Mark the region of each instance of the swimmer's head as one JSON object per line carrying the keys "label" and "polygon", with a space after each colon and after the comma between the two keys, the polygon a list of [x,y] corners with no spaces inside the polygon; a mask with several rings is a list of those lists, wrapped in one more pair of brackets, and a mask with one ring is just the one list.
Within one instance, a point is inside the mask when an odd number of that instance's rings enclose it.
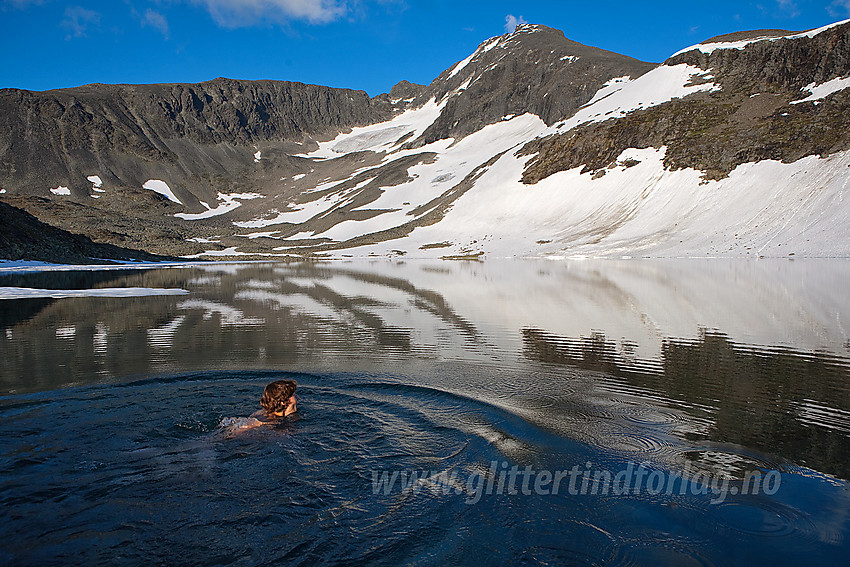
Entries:
{"label": "swimmer's head", "polygon": [[282,380],[270,383],[265,388],[260,402],[262,407],[267,413],[280,417],[288,416],[296,411],[296,399],[294,395],[298,384],[292,380]]}

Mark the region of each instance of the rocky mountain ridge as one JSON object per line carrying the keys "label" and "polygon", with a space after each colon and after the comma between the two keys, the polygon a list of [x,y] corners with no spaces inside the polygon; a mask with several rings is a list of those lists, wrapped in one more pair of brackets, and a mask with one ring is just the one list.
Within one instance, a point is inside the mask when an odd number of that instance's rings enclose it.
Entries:
{"label": "rocky mountain ridge", "polygon": [[97,170],[104,183],[139,187],[151,176],[167,170],[181,199],[197,206],[196,198],[209,192],[210,178],[218,178],[217,188],[228,188],[237,182],[231,176],[250,165],[256,144],[270,142],[299,149],[316,138],[331,136],[349,127],[379,121],[392,116],[393,106],[384,98],[371,100],[365,92],[278,81],[239,81],[220,78],[205,83],[149,85],[96,85],[42,92],[0,89],[0,145],[3,149],[0,186],[26,192],[43,185],[68,187],[74,195],[87,194],[86,172]]}
{"label": "rocky mountain ridge", "polygon": [[764,30],[719,36],[675,54],[659,66],[573,42],[546,26],[522,25],[513,33],[489,39],[426,86],[402,81],[388,93],[370,99],[365,93],[290,83],[217,80],[198,85],[96,86],[44,93],[0,90],[0,183],[6,200],[52,223],[122,245],[137,241],[141,247],[170,254],[234,257],[416,255],[437,257],[623,255],[787,255],[848,255],[850,251],[841,192],[848,179],[850,76],[850,21],[807,32]]}

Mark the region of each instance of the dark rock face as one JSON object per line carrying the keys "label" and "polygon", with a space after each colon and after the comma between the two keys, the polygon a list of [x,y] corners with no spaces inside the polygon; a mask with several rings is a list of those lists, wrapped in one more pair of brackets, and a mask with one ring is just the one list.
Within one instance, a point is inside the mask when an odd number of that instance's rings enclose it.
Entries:
{"label": "dark rock face", "polygon": [[850,91],[840,91],[817,103],[789,104],[808,95],[801,90],[808,85],[850,75],[850,23],[824,31],[813,38],[783,39],[753,43],[742,49],[718,49],[709,54],[694,50],[669,58],[667,66],[685,63],[711,71],[722,90],[698,94],[632,113],[618,119],[584,125],[563,134],[532,142],[523,149],[523,154],[538,154],[528,165],[523,178],[525,183],[534,183],[557,172],[583,165],[583,171],[593,171],[609,166],[624,149],[668,146],[664,165],[670,169],[691,168],[703,171],[708,179],[722,178],[740,164],[768,159],[790,162],[809,155],[824,156],[850,147]]}
{"label": "dark rock face", "polygon": [[523,24],[517,27],[516,32],[483,42],[463,69],[455,71],[456,66],[445,71],[421,94],[418,103],[434,98],[439,101],[449,97],[442,115],[420,138],[418,145],[449,137],[460,138],[498,121],[507,115],[535,114],[549,125],[570,116],[593,97],[600,87],[613,78],[627,75],[636,78],[652,69],[655,65],[593,47],[589,47],[565,38],[563,32],[543,26]]}
{"label": "dark rock face", "polygon": [[[270,141],[279,143],[327,137],[352,126],[375,122],[392,116],[393,108],[386,102],[371,100],[365,92],[278,81],[241,81],[220,79],[198,84],[142,85],[92,85],[71,89],[40,92],[0,89],[0,185],[17,191],[43,194],[48,186],[67,185],[77,194],[86,188],[85,176],[98,173],[109,184],[137,187],[166,168],[184,187],[208,198],[198,178],[211,173],[231,173],[252,160],[253,144]],[[193,199],[184,192],[182,196],[192,204]]]}
{"label": "dark rock face", "polygon": [[0,225],[3,229],[0,233],[0,258],[11,260],[31,260],[58,263],[82,264],[105,263],[104,260],[118,260],[157,261],[175,259],[105,244],[96,244],[87,237],[62,230],[43,223],[25,211],[0,202]]}
{"label": "dark rock face", "polygon": [[426,86],[413,83],[403,80],[393,86],[389,93],[389,97],[394,100],[416,98],[423,92]]}

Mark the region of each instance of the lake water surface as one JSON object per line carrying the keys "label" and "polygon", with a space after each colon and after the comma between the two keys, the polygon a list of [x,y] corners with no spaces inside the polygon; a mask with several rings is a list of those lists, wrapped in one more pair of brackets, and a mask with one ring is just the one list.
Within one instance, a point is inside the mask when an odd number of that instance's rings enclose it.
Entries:
{"label": "lake water surface", "polygon": [[[0,303],[0,563],[27,565],[100,563],[243,564],[342,562],[350,564],[546,564],[639,565],[846,564],[850,545],[850,261],[697,260],[401,262],[382,261],[314,264],[220,264],[176,268],[0,273],[0,287],[49,290],[37,293],[7,289]],[[233,436],[220,426],[223,419],[254,413],[264,384],[285,377],[299,381],[299,413],[287,422]]]}

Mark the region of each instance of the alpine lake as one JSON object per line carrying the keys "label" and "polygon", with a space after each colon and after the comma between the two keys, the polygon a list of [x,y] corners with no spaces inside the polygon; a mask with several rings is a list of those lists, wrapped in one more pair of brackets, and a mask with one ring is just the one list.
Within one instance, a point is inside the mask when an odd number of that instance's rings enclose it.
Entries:
{"label": "alpine lake", "polygon": [[[418,261],[377,259],[310,263],[220,263],[50,269],[0,267],[0,563],[7,565],[127,564],[132,565],[316,565],[841,565],[850,557],[850,260],[695,259]],[[264,384],[284,378],[298,381],[298,413],[277,423],[234,434],[225,424],[258,411]]]}

